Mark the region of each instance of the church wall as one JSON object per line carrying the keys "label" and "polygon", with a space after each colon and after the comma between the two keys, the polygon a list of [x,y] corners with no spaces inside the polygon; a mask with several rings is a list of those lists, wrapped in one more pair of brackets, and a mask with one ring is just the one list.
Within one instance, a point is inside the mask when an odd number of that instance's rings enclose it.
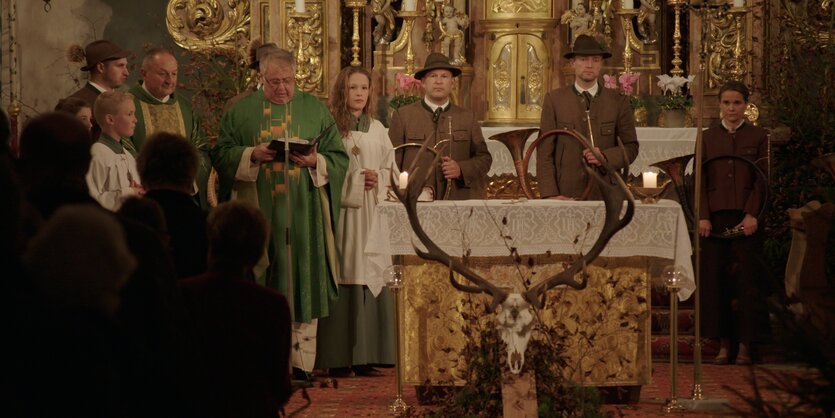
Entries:
{"label": "church wall", "polygon": [[[71,44],[76,43],[82,46],[96,39],[106,38],[133,52],[135,56],[129,60],[131,73],[127,85],[134,84],[139,77],[138,68],[145,45],[159,45],[174,46],[165,27],[165,11],[168,0],[121,1],[117,0],[70,0],[50,1],[51,8],[48,12],[44,10],[44,2],[37,0],[13,0],[17,2],[18,18],[17,23],[20,90],[22,110],[21,122],[39,113],[53,109],[59,99],[69,95],[86,82],[86,73],[80,70],[83,64],[69,63],[66,58],[66,51]],[[0,0],[3,11],[2,24],[4,34],[0,59],[2,67],[2,108],[8,110],[9,65],[7,29],[8,23],[7,12],[11,0]]]}

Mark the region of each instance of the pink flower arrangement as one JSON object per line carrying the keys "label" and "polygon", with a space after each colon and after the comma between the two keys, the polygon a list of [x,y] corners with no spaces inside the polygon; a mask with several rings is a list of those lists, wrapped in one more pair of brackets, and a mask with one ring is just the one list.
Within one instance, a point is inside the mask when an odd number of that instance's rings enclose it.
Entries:
{"label": "pink flower arrangement", "polygon": [[634,88],[634,84],[640,79],[640,74],[638,73],[627,72],[622,74],[618,78],[607,74],[604,75],[604,87],[612,89],[618,89],[620,84],[620,90],[623,95],[632,95]]}
{"label": "pink flower arrangement", "polygon": [[420,98],[420,89],[423,87],[421,81],[416,79],[412,76],[408,76],[402,73],[397,73],[395,76],[396,85],[395,94],[389,102],[389,106],[395,109],[408,104],[418,101]]}
{"label": "pink flower arrangement", "polygon": [[634,85],[640,78],[640,73],[626,72],[617,77],[608,74],[604,74],[604,87],[611,89],[619,89],[621,94],[624,95],[629,96],[631,106],[634,108],[638,108],[643,106],[643,100],[639,97],[633,95],[634,89]]}

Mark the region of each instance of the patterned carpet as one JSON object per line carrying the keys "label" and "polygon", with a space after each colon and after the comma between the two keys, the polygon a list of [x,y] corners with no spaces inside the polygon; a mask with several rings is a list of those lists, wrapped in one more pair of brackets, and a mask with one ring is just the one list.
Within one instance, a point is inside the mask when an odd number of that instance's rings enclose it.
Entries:
{"label": "patterned carpet", "polygon": [[[299,417],[378,417],[393,416],[388,411],[388,405],[395,399],[394,369],[381,369],[386,375],[381,377],[357,377],[336,379],[320,378],[319,382],[329,386],[307,389],[311,403],[306,407],[307,402],[298,391],[294,394],[286,409],[287,415]],[[610,417],[660,417],[664,416],[697,417],[726,417],[739,415],[732,412],[685,412],[673,414],[664,414],[661,409],[670,394],[670,368],[668,363],[656,362],[653,366],[652,383],[642,388],[639,403],[624,405],[605,405],[603,409],[604,415]],[[702,387],[706,397],[713,399],[726,399],[733,408],[745,409],[745,403],[732,390],[747,394],[752,394],[749,378],[751,371],[750,367],[703,365]],[[693,376],[693,364],[680,364],[678,370],[678,397],[688,396],[692,388]],[[404,390],[404,399],[408,405],[417,407],[419,412],[432,406],[418,406],[414,388],[406,386]],[[787,371],[800,374],[809,373],[801,368],[784,365],[768,364],[759,366],[767,370]]]}

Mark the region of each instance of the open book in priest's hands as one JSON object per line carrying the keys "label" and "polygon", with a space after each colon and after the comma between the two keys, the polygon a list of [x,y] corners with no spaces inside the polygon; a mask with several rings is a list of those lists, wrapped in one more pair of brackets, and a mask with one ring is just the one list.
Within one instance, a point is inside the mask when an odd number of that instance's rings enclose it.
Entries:
{"label": "open book in priest's hands", "polygon": [[292,154],[294,152],[302,155],[309,155],[313,150],[315,146],[330,130],[334,126],[335,122],[333,122],[315,137],[310,139],[292,138],[279,138],[271,140],[268,148],[277,152],[275,159],[278,160],[284,160],[285,142]]}

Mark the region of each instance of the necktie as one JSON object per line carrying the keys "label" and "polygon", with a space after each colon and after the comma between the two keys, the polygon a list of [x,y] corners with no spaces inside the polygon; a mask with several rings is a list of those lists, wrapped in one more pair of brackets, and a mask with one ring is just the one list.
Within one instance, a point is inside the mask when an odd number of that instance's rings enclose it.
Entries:
{"label": "necktie", "polygon": [[592,97],[590,93],[587,91],[583,91],[582,94],[584,97],[586,101],[586,110],[589,110],[591,106],[592,101]]}
{"label": "necktie", "polygon": [[434,123],[437,123],[443,110],[441,107],[439,107],[434,110],[432,119]]}

